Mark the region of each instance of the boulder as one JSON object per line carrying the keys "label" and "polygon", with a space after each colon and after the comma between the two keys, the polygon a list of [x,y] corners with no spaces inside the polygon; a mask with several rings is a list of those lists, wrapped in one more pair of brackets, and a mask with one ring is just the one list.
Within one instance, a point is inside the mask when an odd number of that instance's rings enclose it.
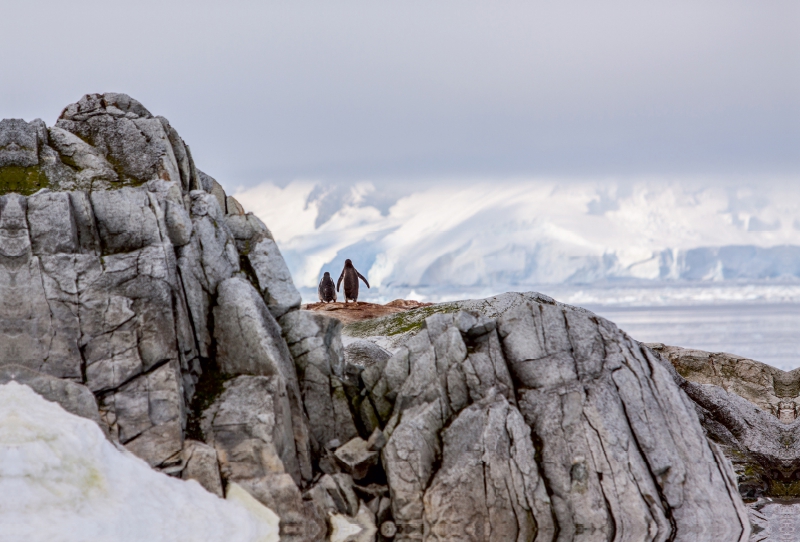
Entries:
{"label": "boulder", "polygon": [[367,442],[357,436],[344,445],[336,449],[334,456],[338,464],[350,475],[356,480],[360,480],[366,478],[370,469],[378,463],[379,455],[377,451],[371,450]]}
{"label": "boulder", "polygon": [[796,419],[797,406],[800,401],[800,371],[786,372],[759,362],[723,353],[712,353],[653,344],[652,349],[661,355],[672,372],[674,380],[694,403],[702,425],[710,439],[717,444],[732,463],[737,476],[738,489],[742,496],[749,501],[764,498],[795,498],[800,494],[797,489],[797,477],[800,472],[800,420]]}
{"label": "boulder", "polygon": [[0,123],[0,168],[4,168],[16,166],[21,168],[36,166],[38,162],[39,140],[36,127],[20,119],[2,119]]}
{"label": "boulder", "polygon": [[65,108],[56,124],[57,127],[74,134],[99,151],[114,167],[121,182],[128,184],[140,184],[154,179],[181,182],[180,168],[171,142],[169,125],[164,119],[156,118],[137,101],[124,94],[108,93],[86,95],[80,101]]}
{"label": "boulder", "polygon": [[359,506],[359,500],[353,488],[353,478],[343,472],[332,475],[326,474],[322,476],[316,484],[305,493],[305,497],[313,502],[317,509],[320,517],[328,517],[332,514],[338,514],[356,516]]}
{"label": "boulder", "polygon": [[112,434],[129,450],[155,467],[167,467],[180,463],[180,453],[183,447],[185,420],[186,415],[181,384],[180,369],[176,360],[128,382],[112,393],[102,397],[100,406],[101,416],[108,426]]}
{"label": "boulder", "polygon": [[75,188],[84,189],[99,188],[113,185],[119,181],[118,175],[106,158],[101,152],[74,134],[58,127],[49,128],[49,138],[52,146],[58,153],[64,163],[78,170],[75,176]]}
{"label": "boulder", "polygon": [[184,466],[181,472],[181,478],[185,480],[195,480],[208,491],[220,497],[224,497],[217,455],[215,448],[204,443],[192,440],[186,440],[182,452],[182,459]]}
{"label": "boulder", "polygon": [[256,277],[259,289],[274,317],[279,318],[288,312],[298,309],[301,303],[301,297],[293,283],[290,273],[277,245],[273,239],[265,236],[250,248],[249,252],[245,255]]}
{"label": "boulder", "polygon": [[214,335],[217,342],[217,363],[222,372],[230,374],[274,375],[279,374],[289,381],[296,380],[293,362],[285,341],[283,340],[280,327],[253,286],[245,279],[238,275],[222,282],[218,288],[217,305],[214,309],[215,328]]}
{"label": "boulder", "polygon": [[647,538],[650,533],[677,533],[681,536],[703,538],[714,534],[722,539],[735,539],[748,529],[739,495],[731,495],[732,475],[729,465],[705,438],[693,407],[686,396],[682,394],[661,361],[606,320],[585,312],[537,302],[511,309],[499,318],[496,324],[510,371],[517,384],[520,410],[536,438],[541,444],[541,472],[547,481],[559,530],[577,539],[594,537],[613,530]]}
{"label": "boulder", "polygon": [[[435,527],[439,539],[462,540],[467,532],[497,524],[497,540],[533,532],[558,533],[566,539],[593,540],[616,534],[630,540],[656,540],[674,535],[706,540],[713,533],[734,541],[750,532],[743,505],[735,491],[730,464],[704,436],[692,404],[676,385],[661,360],[606,321],[586,311],[552,304],[527,301],[508,308],[496,321],[479,314],[438,313],[427,317],[419,331],[388,360],[365,369],[361,375],[368,397],[390,438],[380,454],[391,492],[392,519],[397,529],[396,541],[423,539]],[[513,493],[492,481],[510,478],[524,481]],[[480,458],[479,469],[468,475],[469,463]],[[458,481],[481,489],[457,491]],[[494,536],[491,528],[471,537]],[[537,452],[520,453],[513,450],[533,450],[536,442]],[[517,457],[515,464],[500,459]]]}
{"label": "boulder", "polygon": [[222,394],[203,414],[202,427],[206,441],[216,449],[224,479],[235,481],[241,485],[248,480],[259,479],[268,474],[288,474],[297,485],[302,480],[293,431],[291,410],[284,380],[278,373],[271,376],[240,376],[226,382]]}
{"label": "boulder", "polygon": [[518,409],[501,395],[482,404],[474,404],[463,410],[443,433],[442,464],[425,492],[424,499],[425,522],[436,539],[456,541],[477,539],[491,541],[530,540],[534,539],[551,540],[556,532],[550,511],[551,503],[543,480],[539,475],[530,431]]}
{"label": "boulder", "polygon": [[363,369],[377,363],[384,363],[391,357],[391,353],[373,342],[366,340],[354,340],[348,344],[344,349],[344,354],[346,363],[360,367]]}
{"label": "boulder", "polygon": [[281,320],[284,330],[286,341],[293,356],[302,394],[304,408],[308,416],[311,435],[318,445],[324,445],[335,439],[341,442],[346,442],[358,435],[342,380],[344,369],[344,358],[340,335],[341,325],[339,321],[319,314],[306,311],[296,311],[285,315]]}

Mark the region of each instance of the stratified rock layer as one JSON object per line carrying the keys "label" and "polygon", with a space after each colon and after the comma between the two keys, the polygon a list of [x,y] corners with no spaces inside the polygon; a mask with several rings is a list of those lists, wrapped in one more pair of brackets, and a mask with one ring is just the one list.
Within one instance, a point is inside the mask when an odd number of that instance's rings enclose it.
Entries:
{"label": "stratified rock layer", "polygon": [[23,381],[71,411],[98,421],[108,436],[162,472],[197,481],[214,494],[248,494],[281,515],[281,541],[536,540],[741,540],[750,528],[727,460],[706,439],[692,404],[658,357],[602,318],[533,293],[427,307],[396,315],[402,322],[360,323],[361,340],[342,345],[342,324],[319,313],[299,311],[300,299],[269,229],[195,166],[188,148],[170,124],[124,94],[89,95],[65,109],[55,127],[15,120],[0,122],[0,280],[0,379]]}

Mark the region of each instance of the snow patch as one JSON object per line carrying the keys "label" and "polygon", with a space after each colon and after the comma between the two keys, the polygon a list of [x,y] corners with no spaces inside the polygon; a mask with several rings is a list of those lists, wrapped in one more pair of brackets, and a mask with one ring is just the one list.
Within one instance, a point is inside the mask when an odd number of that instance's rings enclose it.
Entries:
{"label": "snow patch", "polygon": [[54,541],[65,542],[94,540],[159,542],[164,541],[275,542],[279,541],[277,516],[254,500],[239,504],[244,500],[239,494],[230,500],[223,500],[207,492],[196,481],[182,481],[152,470],[146,463],[109,442],[95,423],[64,411],[58,404],[47,401],[26,386],[11,382],[0,387],[0,537],[4,541]]}

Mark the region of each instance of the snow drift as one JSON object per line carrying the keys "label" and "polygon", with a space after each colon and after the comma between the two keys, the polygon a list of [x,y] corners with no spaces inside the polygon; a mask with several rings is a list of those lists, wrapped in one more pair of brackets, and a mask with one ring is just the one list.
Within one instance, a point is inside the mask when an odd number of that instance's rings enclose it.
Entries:
{"label": "snow drift", "polygon": [[209,493],[194,481],[182,481],[152,470],[145,462],[126,451],[120,450],[107,440],[95,422],[68,413],[55,403],[48,402],[27,387],[12,381],[0,387],[0,534],[3,541],[58,541],[63,542],[92,540],[115,541],[181,541],[278,542],[278,517],[244,492],[234,490],[225,501]]}

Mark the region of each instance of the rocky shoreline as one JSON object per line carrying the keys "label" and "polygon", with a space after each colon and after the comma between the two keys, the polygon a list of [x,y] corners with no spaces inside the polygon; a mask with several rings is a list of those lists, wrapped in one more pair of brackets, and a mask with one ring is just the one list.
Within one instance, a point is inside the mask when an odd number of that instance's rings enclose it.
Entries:
{"label": "rocky shoreline", "polygon": [[124,94],[89,95],[66,108],[53,128],[40,121],[0,120],[0,383],[18,381],[71,413],[94,421],[109,439],[168,476],[196,481],[218,497],[240,488],[279,516],[281,541],[437,541],[749,540],[763,540],[784,510],[778,499],[800,497],[796,444],[798,378],[751,360],[638,343],[605,319],[537,293],[511,293],[487,299],[425,306],[362,307],[361,317],[331,318],[323,306],[305,310],[270,230],[193,163],[191,152],[168,122]]}

